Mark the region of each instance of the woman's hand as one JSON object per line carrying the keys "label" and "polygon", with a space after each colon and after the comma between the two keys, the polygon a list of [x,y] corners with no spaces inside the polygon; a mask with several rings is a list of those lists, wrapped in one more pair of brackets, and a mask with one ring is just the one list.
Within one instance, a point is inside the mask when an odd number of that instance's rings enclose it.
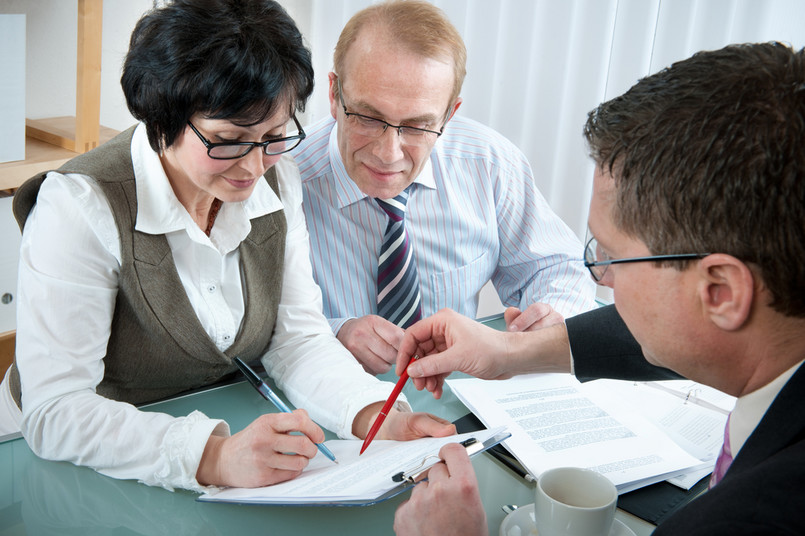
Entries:
{"label": "woman's hand", "polygon": [[[450,422],[428,413],[421,412],[415,413],[402,411],[392,408],[377,433],[374,439],[411,440],[426,437],[445,437],[456,433],[455,426]],[[359,412],[353,423],[353,433],[360,438],[365,438],[371,426],[379,414],[383,401],[370,405]]]}
{"label": "woman's hand", "polygon": [[309,418],[306,411],[298,409],[290,413],[273,413],[260,416],[242,431],[230,437],[210,436],[202,456],[196,475],[197,481],[203,485],[246,487],[260,487],[289,480],[299,475],[318,451],[316,444],[325,441],[323,430]]}

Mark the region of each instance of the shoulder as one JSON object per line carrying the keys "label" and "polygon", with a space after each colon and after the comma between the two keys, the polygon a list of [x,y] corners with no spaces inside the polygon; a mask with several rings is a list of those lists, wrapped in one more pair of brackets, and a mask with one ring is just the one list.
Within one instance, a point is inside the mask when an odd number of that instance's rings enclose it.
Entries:
{"label": "shoulder", "polygon": [[306,136],[302,143],[290,153],[298,165],[300,179],[304,182],[329,171],[330,167],[329,147],[331,134],[336,123],[332,116],[327,116],[305,128]]}
{"label": "shoulder", "polygon": [[494,165],[504,165],[520,167],[529,165],[522,151],[510,140],[492,128],[472,119],[457,115],[448,123],[434,150],[442,158],[482,159]]}

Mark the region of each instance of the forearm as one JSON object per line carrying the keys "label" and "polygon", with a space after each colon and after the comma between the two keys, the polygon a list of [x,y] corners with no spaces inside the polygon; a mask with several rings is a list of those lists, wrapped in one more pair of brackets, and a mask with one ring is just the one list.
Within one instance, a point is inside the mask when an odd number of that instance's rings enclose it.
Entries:
{"label": "forearm", "polygon": [[76,393],[53,401],[23,413],[22,431],[32,450],[39,456],[46,459],[68,461],[78,465],[88,466],[110,477],[121,479],[133,479],[168,489],[181,488],[202,492],[203,488],[196,480],[196,471],[205,446],[211,434],[229,435],[228,426],[221,421],[211,420],[197,411],[186,417],[175,418],[165,414],[140,411],[131,405],[106,399],[93,393]]}

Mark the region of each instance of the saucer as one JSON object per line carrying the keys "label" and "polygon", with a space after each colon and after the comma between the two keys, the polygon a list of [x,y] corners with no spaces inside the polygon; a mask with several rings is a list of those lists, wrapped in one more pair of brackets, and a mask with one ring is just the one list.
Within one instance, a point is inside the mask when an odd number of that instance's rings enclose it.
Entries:
{"label": "saucer", "polygon": [[[538,534],[535,524],[534,503],[516,509],[505,517],[500,526],[499,536],[537,536]],[[608,536],[635,536],[635,533],[620,520],[615,519]]]}

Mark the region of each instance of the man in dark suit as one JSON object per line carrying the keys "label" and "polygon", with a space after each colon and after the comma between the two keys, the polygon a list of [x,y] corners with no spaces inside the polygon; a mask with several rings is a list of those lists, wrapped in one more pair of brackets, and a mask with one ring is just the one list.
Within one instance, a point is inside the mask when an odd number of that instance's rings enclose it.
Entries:
{"label": "man in dark suit", "polygon": [[[407,329],[398,357],[397,372],[403,371],[411,355],[425,356],[407,367],[416,385],[440,396],[445,375],[456,369],[488,380],[535,372],[573,372],[581,381],[599,377],[654,379],[683,376],[738,397],[728,422],[723,449],[708,492],[664,521],[654,533],[696,535],[805,534],[805,353],[805,57],[805,53],[777,43],[732,46],[697,54],[639,82],[626,93],[591,111],[584,132],[596,165],[585,262],[595,280],[613,289],[615,305],[567,319],[566,323],[530,333],[498,333],[446,310]],[[396,514],[395,529],[399,534],[450,533],[460,521],[463,535],[487,532],[472,466],[462,448],[445,447],[439,463]]]}

